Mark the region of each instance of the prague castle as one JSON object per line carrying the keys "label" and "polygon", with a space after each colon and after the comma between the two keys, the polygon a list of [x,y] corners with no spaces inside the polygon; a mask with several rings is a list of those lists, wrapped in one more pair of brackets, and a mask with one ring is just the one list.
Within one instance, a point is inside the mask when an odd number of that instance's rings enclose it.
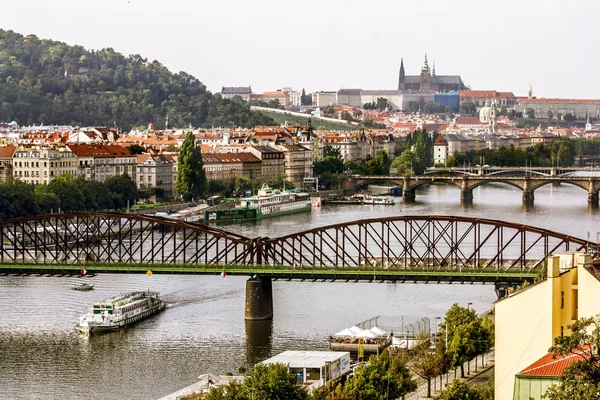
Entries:
{"label": "prague castle", "polygon": [[405,75],[404,65],[402,59],[399,73],[398,90],[413,90],[426,91],[445,92],[462,90],[467,89],[459,75],[444,75],[440,76],[435,74],[435,63],[432,70],[430,69],[428,63],[427,56],[425,53],[425,58],[424,65],[421,69],[421,75]]}

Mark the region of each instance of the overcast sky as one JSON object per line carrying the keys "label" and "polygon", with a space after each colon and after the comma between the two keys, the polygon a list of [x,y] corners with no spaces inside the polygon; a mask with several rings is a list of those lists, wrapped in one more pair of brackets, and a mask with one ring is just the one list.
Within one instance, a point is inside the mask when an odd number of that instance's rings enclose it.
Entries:
{"label": "overcast sky", "polygon": [[473,89],[507,91],[524,96],[530,83],[537,97],[600,98],[599,53],[598,49],[600,4],[599,0],[392,0],[388,1],[324,0],[287,1],[281,0],[2,0],[0,28],[83,46],[89,49],[113,48],[125,54],[139,54],[151,60],[156,59],[175,72],[183,70],[199,78],[212,92],[218,92],[222,86],[251,86],[254,92],[274,90],[286,86],[311,91],[347,88],[376,89],[396,89],[400,62],[403,56],[406,75],[418,75],[426,52],[431,64],[435,61],[437,75],[461,75],[463,81]]}

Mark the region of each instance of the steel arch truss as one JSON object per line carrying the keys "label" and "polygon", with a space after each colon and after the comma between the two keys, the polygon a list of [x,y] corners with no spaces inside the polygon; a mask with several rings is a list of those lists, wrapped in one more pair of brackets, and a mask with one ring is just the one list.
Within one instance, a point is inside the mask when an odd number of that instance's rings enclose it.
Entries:
{"label": "steel arch truss", "polygon": [[513,270],[529,271],[539,268],[547,256],[555,252],[587,249],[589,245],[587,241],[547,230],[500,221],[465,217],[431,216],[403,216],[397,217],[363,220],[318,228],[266,241],[263,258],[268,264],[297,266],[306,265],[339,268],[351,268],[381,270],[420,270],[429,271],[452,270],[492,271]]}
{"label": "steel arch truss", "polygon": [[210,227],[176,220],[132,214],[87,212],[83,213],[54,214],[0,221],[0,263],[5,264],[21,263],[26,264],[60,264],[76,262],[87,263],[91,262],[137,264],[169,264],[174,263],[212,265],[231,263],[245,264],[254,261],[248,257],[251,239]]}

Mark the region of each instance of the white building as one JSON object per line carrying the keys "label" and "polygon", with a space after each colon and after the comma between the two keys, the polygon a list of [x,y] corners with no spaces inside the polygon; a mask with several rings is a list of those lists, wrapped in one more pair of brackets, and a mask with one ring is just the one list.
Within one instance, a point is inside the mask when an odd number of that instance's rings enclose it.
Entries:
{"label": "white building", "polygon": [[434,153],[434,164],[446,164],[448,155],[448,145],[440,133],[434,143],[433,149]]}
{"label": "white building", "polygon": [[262,362],[262,364],[282,364],[287,365],[289,369],[296,377],[298,386],[306,386],[309,391],[324,385],[329,381],[337,379],[350,372],[350,352],[320,351],[286,351],[277,355]]}

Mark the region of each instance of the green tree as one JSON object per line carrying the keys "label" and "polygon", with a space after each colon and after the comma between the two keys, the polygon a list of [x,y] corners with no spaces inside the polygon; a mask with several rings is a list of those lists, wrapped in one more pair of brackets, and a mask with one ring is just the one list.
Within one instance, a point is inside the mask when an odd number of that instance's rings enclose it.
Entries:
{"label": "green tree", "polygon": [[353,121],[353,118],[351,114],[347,111],[342,111],[340,118],[345,120],[349,123]]}
{"label": "green tree", "polygon": [[39,209],[34,192],[34,186],[15,179],[10,178],[5,182],[0,184],[0,219],[6,219],[29,216],[39,213]]}
{"label": "green tree", "polygon": [[104,183],[111,193],[114,209],[122,209],[134,205],[139,197],[139,194],[135,182],[126,174],[108,177]]}
{"label": "green tree", "polygon": [[402,154],[394,159],[391,165],[391,167],[396,169],[396,175],[403,176],[411,176],[415,175],[414,167],[420,163],[420,160],[416,154],[416,153],[410,150],[406,149]]}
{"label": "green tree", "polygon": [[208,190],[206,175],[203,166],[202,155],[200,150],[195,144],[194,137],[191,131],[189,131],[179,150],[177,180],[176,184],[178,192],[182,195],[185,200],[189,200],[193,198],[197,198],[204,197]]}
{"label": "green tree", "polygon": [[133,144],[125,148],[132,154],[142,154],[145,152],[145,148],[142,146],[138,144]]}
{"label": "green tree", "polygon": [[462,307],[455,302],[447,312],[444,321],[441,325],[441,337],[447,338],[447,349],[452,355],[452,366],[461,368],[461,377],[465,377],[464,370],[464,363],[485,351],[490,346],[489,341],[489,331],[485,331],[482,327],[482,322],[474,310]]}
{"label": "green tree", "polygon": [[597,349],[600,348],[600,317],[580,318],[567,328],[571,329],[571,335],[558,336],[554,340],[554,344],[549,350],[557,357],[563,357],[574,354],[578,354],[580,358],[564,370],[559,383],[550,388],[543,397],[550,400],[568,399],[579,400],[600,400],[600,359],[600,355]]}
{"label": "green tree", "polygon": [[201,397],[202,400],[251,400],[251,397],[247,397],[244,389],[244,385],[239,383],[234,380],[228,384],[216,388],[212,388],[209,393],[205,396]]}
{"label": "green tree", "polygon": [[288,366],[281,364],[271,364],[267,365],[261,364],[256,364],[255,368],[250,370],[244,381],[243,390],[243,394],[246,399],[294,400],[301,400],[308,399],[308,394],[304,388],[296,385],[296,376],[288,371]]}
{"label": "green tree", "polygon": [[431,349],[431,343],[429,339],[422,339],[411,351],[411,366],[413,371],[427,382],[427,397],[431,397],[431,380],[437,376],[446,372],[450,364],[450,361],[446,351],[445,345],[443,341],[438,341],[434,350]]}
{"label": "green tree", "polygon": [[554,117],[554,113],[553,112],[549,110],[547,113],[548,118],[548,122],[551,123]]}
{"label": "green tree", "polygon": [[531,108],[526,108],[523,113],[527,115],[527,118],[535,118],[535,110]]}
{"label": "green tree", "polygon": [[570,113],[566,113],[564,117],[564,120],[568,122],[571,122],[575,120],[575,119],[574,115]]}
{"label": "green tree", "polygon": [[437,398],[439,400],[489,400],[494,398],[494,387],[490,384],[480,384],[471,386],[463,380],[459,379],[454,381],[443,391],[440,394]]}
{"label": "green tree", "polygon": [[416,381],[412,378],[411,374],[407,366],[403,355],[398,353],[395,354],[385,351],[377,356],[371,356],[368,363],[363,363],[355,368],[353,376],[347,380],[343,385],[329,385],[316,392],[314,398],[319,400],[332,398],[342,400],[350,399],[365,400],[373,400],[396,399],[401,397],[415,390],[417,387]]}
{"label": "green tree", "polygon": [[477,108],[474,103],[470,102],[464,102],[463,104],[462,102],[460,107],[463,113],[471,115],[475,115]]}
{"label": "green tree", "polygon": [[388,100],[387,98],[379,97],[376,102],[376,107],[381,111],[382,111],[386,110],[389,106]]}
{"label": "green tree", "polygon": [[82,179],[69,174],[63,174],[57,177],[56,177],[49,182],[47,186],[47,190],[55,195],[59,200],[61,210],[65,212],[85,211],[87,208],[84,196],[81,189],[83,183]]}

